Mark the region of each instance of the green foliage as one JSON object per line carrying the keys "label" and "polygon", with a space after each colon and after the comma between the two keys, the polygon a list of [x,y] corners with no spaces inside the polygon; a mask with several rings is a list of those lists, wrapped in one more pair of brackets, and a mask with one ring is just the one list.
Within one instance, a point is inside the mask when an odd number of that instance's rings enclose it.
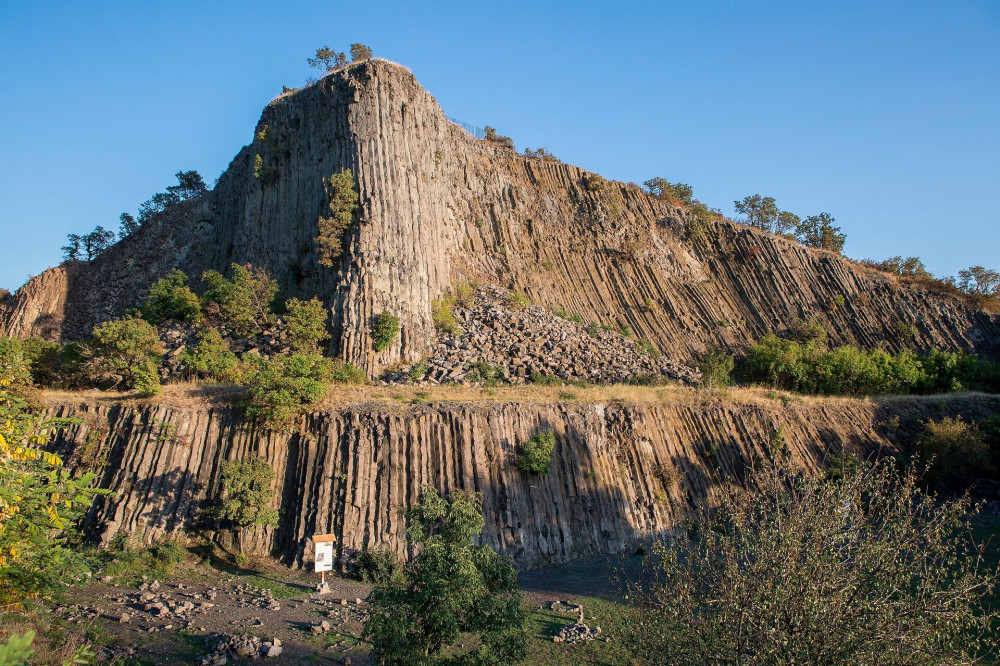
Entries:
{"label": "green foliage", "polygon": [[584,190],[591,192],[598,192],[604,189],[606,182],[599,174],[591,173],[581,178],[580,183]]}
{"label": "green foliage", "polygon": [[401,567],[394,553],[386,548],[381,548],[374,550],[364,547],[358,554],[356,564],[361,581],[379,586],[387,586],[399,577],[401,573]]}
{"label": "green foliage", "polygon": [[517,459],[517,467],[523,471],[541,474],[549,474],[551,462],[555,446],[555,436],[553,430],[545,430],[536,434],[521,446]]}
{"label": "green foliage", "polygon": [[827,332],[825,327],[814,317],[803,319],[798,319],[790,326],[790,334],[792,339],[802,343],[813,343],[819,345],[825,346],[827,341]]}
{"label": "green foliage", "polygon": [[650,356],[654,358],[660,358],[660,352],[646,337],[641,339],[636,342],[636,351],[642,354]]}
{"label": "green foliage", "polygon": [[[278,511],[267,508],[274,495],[271,485],[275,475],[273,468],[262,458],[247,459],[223,462],[221,468],[221,483],[220,496],[215,512],[217,518],[227,522],[236,528],[241,535],[244,530],[252,527],[277,525]],[[242,553],[242,539],[239,540]]]}
{"label": "green foliage", "polygon": [[735,365],[734,356],[719,349],[710,348],[701,356],[700,368],[702,375],[701,384],[709,388],[725,388],[731,384],[731,376]]}
{"label": "green foliage", "polygon": [[744,223],[752,227],[777,234],[784,233],[793,227],[794,220],[788,216],[783,216],[773,197],[763,197],[758,194],[746,196],[743,200],[733,202],[735,209],[738,214],[745,216]]}
{"label": "green foliage", "polygon": [[[347,65],[347,59],[346,54],[331,49],[327,46],[323,46],[322,48],[318,48],[315,53],[315,58],[307,58],[307,62],[310,67],[326,72],[341,68]],[[361,45],[352,45],[352,54],[354,46],[363,46]]]}
{"label": "green foliage", "polygon": [[367,45],[359,43],[354,43],[350,45],[351,62],[357,62],[370,60],[373,56],[372,49]]}
{"label": "green foliage", "polygon": [[93,260],[114,244],[116,237],[115,232],[106,229],[102,226],[97,226],[94,230],[85,235],[69,234],[67,238],[67,244],[61,248],[63,252],[63,260],[68,261],[83,260],[88,261]]}
{"label": "green foliage", "polygon": [[690,238],[694,240],[702,238],[710,227],[715,217],[712,211],[704,204],[697,202],[693,204],[690,215],[686,218],[685,225],[686,230]]}
{"label": "green foliage", "polygon": [[424,379],[428,370],[428,365],[426,361],[421,360],[413,365],[409,370],[407,374],[408,380],[412,382],[418,382]]}
{"label": "green foliage", "polygon": [[39,386],[55,386],[63,382],[76,371],[79,344],[71,343],[65,346],[57,342],[46,340],[40,337],[33,337],[19,341],[24,357],[30,366],[32,382]]}
{"label": "green foliage", "polygon": [[456,285],[453,296],[455,305],[465,308],[470,308],[474,306],[475,302],[475,289],[473,284],[467,281],[461,281]]}
{"label": "green foliage", "polygon": [[720,487],[720,509],[698,524],[700,529],[679,534],[669,545],[658,544],[646,559],[643,578],[628,583],[629,616],[620,639],[628,644],[639,663],[684,665],[717,664],[931,664],[972,663],[995,645],[998,613],[982,603],[996,587],[997,573],[981,571],[977,550],[968,543],[968,500],[946,501],[921,493],[914,474],[899,475],[890,465],[852,469],[843,468],[841,480],[805,479],[781,470],[751,470],[745,484]]}
{"label": "green foliage", "polygon": [[197,344],[192,348],[187,348],[181,353],[180,362],[184,368],[200,377],[220,381],[233,380],[238,363],[236,356],[230,349],[228,344],[215,327],[205,327],[200,330]]}
{"label": "green foliage", "polygon": [[802,393],[816,393],[830,395],[902,394],[975,389],[993,391],[1000,389],[1000,364],[962,353],[933,351],[921,358],[906,350],[894,355],[881,350],[863,351],[851,346],[844,346],[829,350],[818,340],[803,342],[784,340],[770,334],[747,350],[742,372],[746,380]]}
{"label": "green foliage", "polygon": [[5,643],[0,643],[0,666],[24,666],[33,655],[34,651],[29,648],[35,639],[35,631],[28,631],[23,634],[11,634]]}
{"label": "green foliage", "polygon": [[829,214],[824,212],[814,216],[809,216],[799,222],[795,228],[795,236],[802,244],[839,253],[843,250],[847,235],[841,233],[840,227],[833,226],[834,218]]}
{"label": "green foliage", "polygon": [[512,150],[514,150],[514,144],[512,139],[507,136],[499,135],[493,127],[487,125],[484,129],[485,137],[484,135],[484,140]]}
{"label": "green foliage", "polygon": [[342,255],[345,234],[350,225],[360,197],[355,190],[353,172],[349,169],[345,169],[340,172],[332,175],[325,184],[329,201],[329,216],[318,218],[318,234],[314,239],[317,250],[319,264],[328,267],[333,267]]}
{"label": "green foliage", "polygon": [[527,297],[520,293],[516,292],[509,292],[505,298],[505,302],[508,308],[516,311],[520,311],[525,309],[531,305],[531,301]]}
{"label": "green foliage", "polygon": [[577,313],[572,313],[559,308],[552,308],[552,313],[557,316],[568,321],[583,325],[585,322],[582,316]]}
{"label": "green foliage", "polygon": [[693,190],[691,186],[683,183],[672,183],[660,177],[655,177],[644,182],[643,186],[649,194],[662,200],[673,201],[688,206],[692,205],[693,201]]}
{"label": "green foliage", "polygon": [[175,268],[169,274],[152,285],[146,300],[140,309],[144,319],[155,326],[165,320],[174,320],[182,322],[195,321],[201,318],[201,303],[199,298],[188,286],[188,276],[180,270]]}
{"label": "green foliage", "polygon": [[105,388],[130,390],[134,389],[145,395],[155,395],[160,393],[158,367],[164,351],[155,328],[147,322],[137,317],[126,317],[106,322],[94,328],[92,336],[87,348],[90,358],[85,364],[84,370],[89,380]]}
{"label": "green foliage", "polygon": [[332,381],[335,369],[333,361],[318,354],[293,353],[285,356],[277,356],[261,362],[259,368],[252,372],[249,377],[247,416],[271,430],[287,429],[301,415],[305,408],[323,399],[327,391],[327,382]]}
{"label": "green foliage", "polygon": [[264,327],[273,323],[272,303],[278,290],[277,280],[271,279],[265,269],[256,269],[249,264],[243,265],[235,263],[231,265],[232,278],[228,280],[215,270],[206,271],[202,276],[202,281],[207,285],[201,301],[207,306],[214,303],[223,322],[231,326],[236,333],[242,335],[250,335],[259,334]]}
{"label": "green foliage", "polygon": [[479,382],[486,387],[495,387],[502,383],[505,383],[504,372],[502,367],[484,361],[480,361],[473,364],[470,369],[468,376],[469,381]]}
{"label": "green foliage", "polygon": [[176,567],[186,559],[185,550],[178,541],[166,539],[147,544],[135,540],[124,534],[119,533],[111,542],[105,552],[108,561],[102,568],[103,573],[112,577],[121,584],[136,584],[147,579],[163,580],[172,574]]}
{"label": "green foliage", "polygon": [[64,467],[61,457],[43,450],[54,432],[73,421],[66,419],[44,419],[26,402],[27,370],[19,350],[8,348],[0,356],[0,498],[0,607],[51,593],[61,588],[70,577],[82,573],[85,564],[76,546],[74,524],[81,517],[96,495],[105,493],[89,487],[96,477],[93,473],[74,474]]}
{"label": "green foliage", "polygon": [[917,441],[917,449],[926,466],[925,481],[931,484],[942,483],[948,486],[961,487],[967,486],[972,480],[989,473],[991,465],[989,448],[976,425],[965,421],[960,416],[955,418],[946,417],[938,421],[928,420],[924,425],[924,429]]}
{"label": "green foliage", "polygon": [[542,147],[537,148],[539,149],[533,150],[529,148],[525,148],[524,153],[525,156],[551,162],[558,163],[562,161]]}
{"label": "green foliage", "polygon": [[292,348],[297,351],[315,351],[322,340],[329,338],[326,327],[328,315],[325,306],[318,298],[314,297],[307,301],[302,301],[296,298],[291,298],[285,302],[285,308],[284,323]]}
{"label": "green foliage", "polygon": [[432,301],[432,319],[436,329],[440,332],[453,336],[457,336],[461,334],[461,329],[454,315],[454,299],[451,295],[447,294],[439,298]]}
{"label": "green foliage", "polygon": [[381,352],[388,348],[397,337],[400,331],[400,320],[388,311],[384,311],[374,317],[372,323],[370,332],[372,338],[374,351]]}
{"label": "green foliage", "polygon": [[365,374],[359,369],[352,365],[347,363],[341,359],[334,359],[331,363],[329,377],[329,381],[333,383],[346,384],[354,384],[361,385],[368,384],[368,380]]}
{"label": "green foliage", "polygon": [[[417,665],[437,663],[517,664],[526,656],[525,617],[520,608],[521,595],[512,561],[499,555],[487,545],[474,545],[484,525],[481,513],[482,499],[478,494],[460,490],[443,499],[432,486],[426,486],[419,504],[408,512],[408,539],[420,554],[404,568],[401,576],[375,588],[369,599],[371,609],[362,636],[372,644],[371,656],[376,663],[391,665]],[[441,651],[457,642],[464,633],[471,637],[462,644],[475,646],[460,655],[453,648],[448,658]]]}
{"label": "green foliage", "polygon": [[157,193],[139,206],[138,226],[144,225],[156,217],[173,209],[181,203],[190,199],[199,197],[208,191],[203,179],[197,171],[192,170],[185,172],[178,172],[175,176],[178,181],[177,185],[168,186],[165,192]]}
{"label": "green foliage", "polygon": [[270,184],[276,181],[278,176],[277,169],[269,165],[265,164],[264,159],[260,154],[254,154],[254,169],[253,173],[255,178],[259,179],[263,183]]}
{"label": "green foliage", "polygon": [[898,255],[879,262],[872,260],[864,260],[861,262],[884,272],[904,277],[930,277],[931,273],[926,268],[921,260],[917,257],[908,257],[904,258]]}

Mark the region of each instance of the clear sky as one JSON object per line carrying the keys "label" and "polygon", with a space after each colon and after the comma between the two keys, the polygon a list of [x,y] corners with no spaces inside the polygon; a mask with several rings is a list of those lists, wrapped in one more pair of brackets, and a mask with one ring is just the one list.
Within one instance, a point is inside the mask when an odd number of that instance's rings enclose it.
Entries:
{"label": "clear sky", "polygon": [[172,183],[177,170],[197,169],[210,185],[251,135],[263,106],[286,86],[297,86],[314,73],[304,61],[322,44],[346,51],[351,42],[368,43],[377,55],[407,65],[450,116],[512,136],[518,148],[543,146],[564,160],[622,181],[641,182],[655,175],[691,184],[697,198],[732,215],[734,200],[757,192],[775,197],[779,206],[803,216],[827,210],[848,235],[845,253],[856,258],[918,255],[936,275],[951,275],[971,264],[1000,268],[1000,0],[816,2],[788,1],[592,2],[435,3],[431,2],[136,2],[0,0],[0,286],[12,289],[58,261],[67,232],[85,233],[98,224],[117,229],[117,217]]}

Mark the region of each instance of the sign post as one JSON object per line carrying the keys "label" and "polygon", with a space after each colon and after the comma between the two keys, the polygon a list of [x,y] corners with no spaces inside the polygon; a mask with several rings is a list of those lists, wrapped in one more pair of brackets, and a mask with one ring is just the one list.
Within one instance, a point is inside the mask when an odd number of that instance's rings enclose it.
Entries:
{"label": "sign post", "polygon": [[321,534],[312,537],[315,546],[314,567],[314,571],[321,573],[321,579],[316,591],[322,593],[330,591],[325,580],[325,572],[333,570],[334,550],[334,545],[336,541],[336,537],[332,534]]}

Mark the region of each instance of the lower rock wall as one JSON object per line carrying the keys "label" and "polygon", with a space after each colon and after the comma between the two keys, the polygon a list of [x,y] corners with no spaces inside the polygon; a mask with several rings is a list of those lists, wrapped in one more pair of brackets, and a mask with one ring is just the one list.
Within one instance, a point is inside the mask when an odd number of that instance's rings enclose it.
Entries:
{"label": "lower rock wall", "polygon": [[[463,487],[483,494],[486,523],[482,540],[529,569],[593,554],[618,551],[636,541],[668,532],[727,478],[734,478],[749,461],[783,457],[807,470],[817,470],[827,455],[849,450],[862,454],[899,448],[898,442],[909,441],[923,419],[959,412],[1000,411],[1000,399],[977,397],[950,400],[830,401],[733,400],[693,394],[676,404],[458,403],[403,406],[377,403],[309,414],[296,434],[261,433],[248,427],[235,407],[174,408],[164,404],[144,406],[67,401],[49,407],[49,415],[81,419],[81,423],[65,430],[59,443],[71,464],[99,469],[101,486],[115,492],[92,509],[91,526],[104,542],[121,533],[147,542],[185,530],[212,527],[203,516],[218,494],[222,461],[261,455],[275,470],[273,507],[281,511],[278,527],[259,528],[243,542],[247,550],[299,565],[311,563],[311,534],[335,533],[340,567],[349,567],[361,547],[387,546],[403,557],[407,556],[403,510],[415,503],[427,482],[444,492]],[[523,473],[515,464],[517,447],[538,431],[552,428],[557,436],[550,475]]]}

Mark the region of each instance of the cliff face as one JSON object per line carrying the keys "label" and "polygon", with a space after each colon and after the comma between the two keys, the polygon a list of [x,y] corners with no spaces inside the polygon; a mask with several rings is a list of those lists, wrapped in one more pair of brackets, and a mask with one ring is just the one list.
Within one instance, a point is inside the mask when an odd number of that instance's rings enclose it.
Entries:
{"label": "cliff face", "polygon": [[[676,402],[644,404],[457,403],[416,406],[361,404],[310,414],[300,432],[291,436],[248,431],[235,408],[147,406],[70,401],[54,402],[47,415],[82,418],[83,423],[65,431],[59,443],[71,464],[99,469],[101,486],[115,491],[90,514],[91,525],[104,541],[121,532],[149,541],[196,525],[218,493],[221,461],[261,455],[276,472],[273,507],[281,510],[279,526],[259,529],[248,542],[251,551],[274,554],[289,563],[303,564],[311,558],[309,535],[336,533],[339,563],[348,567],[359,548],[386,546],[405,557],[405,523],[399,511],[412,506],[427,482],[446,492],[460,487],[483,493],[486,523],[483,540],[528,568],[596,553],[615,552],[639,539],[668,532],[720,482],[735,480],[748,462],[779,456],[806,470],[815,470],[828,454],[889,452],[912,436],[922,419],[960,411],[970,418],[986,410],[1000,411],[1000,398],[884,401],[837,400],[789,403],[763,399],[723,401],[691,392]],[[517,446],[544,428],[554,430],[557,441],[549,476],[520,472],[515,463]],[[778,432],[787,444],[786,451],[771,444]]]}
{"label": "cliff face", "polygon": [[[373,60],[330,75],[310,87],[280,96],[266,107],[250,144],[240,151],[213,191],[160,217],[91,263],[59,266],[32,280],[1,307],[0,334],[84,337],[93,325],[140,302],[151,283],[176,265],[194,278],[210,267],[224,272],[232,262],[260,265],[281,281],[284,295],[321,296],[330,308],[334,329],[332,350],[372,374],[397,360],[418,360],[432,342],[431,301],[462,278],[476,279],[524,292],[537,303],[581,314],[587,321],[629,326],[671,357],[688,360],[710,345],[740,347],[809,315],[817,317],[837,344],[970,350],[995,356],[1000,338],[1000,319],[857,265],[841,257],[726,222],[712,223],[698,239],[685,231],[686,211],[649,197],[634,186],[596,180],[585,186],[587,172],[569,165],[525,157],[473,137],[446,120],[435,100],[403,68]],[[346,167],[355,173],[361,203],[340,266],[320,267],[311,242],[328,201],[323,180]],[[376,355],[367,330],[372,315],[390,309],[403,320],[400,340]],[[273,178],[254,175],[256,156]]]}

